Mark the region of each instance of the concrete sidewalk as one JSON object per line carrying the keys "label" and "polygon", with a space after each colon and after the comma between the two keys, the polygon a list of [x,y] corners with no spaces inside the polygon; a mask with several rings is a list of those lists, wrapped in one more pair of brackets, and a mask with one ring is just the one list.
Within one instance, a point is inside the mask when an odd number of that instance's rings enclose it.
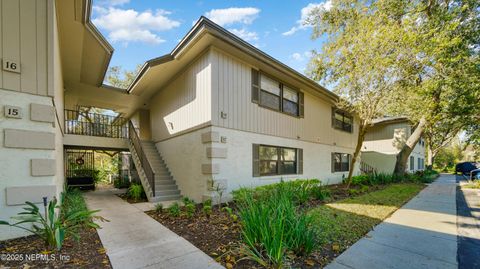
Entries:
{"label": "concrete sidewalk", "polygon": [[110,222],[99,223],[103,229],[98,229],[98,233],[101,240],[112,265],[114,269],[125,268],[131,269],[138,268],[188,268],[192,269],[215,268],[223,268],[220,264],[216,263],[213,259],[201,251],[186,240],[171,231],[147,215],[140,209],[124,201],[120,198],[113,194],[111,190],[100,190],[92,192],[85,193],[85,199],[88,207],[92,210],[100,209],[99,215],[109,220]]}
{"label": "concrete sidewalk", "polygon": [[378,268],[458,268],[457,259],[457,249],[456,182],[455,175],[442,175],[436,181],[428,186],[409,202],[382,223],[378,225],[362,239],[353,245],[326,267],[330,269],[361,268],[373,269]]}

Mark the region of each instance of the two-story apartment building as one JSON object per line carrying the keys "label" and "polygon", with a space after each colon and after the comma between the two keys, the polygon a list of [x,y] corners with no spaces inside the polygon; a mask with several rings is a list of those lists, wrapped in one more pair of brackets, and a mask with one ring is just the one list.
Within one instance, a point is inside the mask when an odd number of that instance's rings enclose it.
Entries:
{"label": "two-story apartment building", "polygon": [[[377,172],[388,173],[392,173],[394,169],[397,155],[413,131],[413,128],[409,120],[405,117],[386,117],[375,120],[372,126],[367,133],[362,148],[362,162],[366,167],[375,169]],[[409,156],[408,167],[408,172],[414,172],[420,170],[424,170],[425,166],[425,141],[421,138]]]}
{"label": "two-story apartment building", "polygon": [[[146,62],[133,83],[126,91],[102,85],[113,49],[90,22],[91,0],[0,0],[0,14],[2,71],[0,69],[0,182],[0,219],[7,219],[19,212],[25,200],[40,203],[43,197],[58,197],[64,188],[66,162],[71,162],[66,150],[73,148],[130,150],[144,187],[151,201],[178,199],[182,195],[200,201],[216,195],[215,188],[220,187],[226,197],[233,190],[243,186],[253,186],[300,178],[317,178],[328,184],[340,182],[348,172],[358,130],[356,118],[335,108],[338,96],[207,19],[202,17],[170,53]],[[86,117],[80,109],[89,107],[105,108],[117,112],[119,116],[95,124],[81,120]],[[0,226],[0,240],[23,235],[21,231]],[[85,161],[80,157],[72,160],[80,166]]]}

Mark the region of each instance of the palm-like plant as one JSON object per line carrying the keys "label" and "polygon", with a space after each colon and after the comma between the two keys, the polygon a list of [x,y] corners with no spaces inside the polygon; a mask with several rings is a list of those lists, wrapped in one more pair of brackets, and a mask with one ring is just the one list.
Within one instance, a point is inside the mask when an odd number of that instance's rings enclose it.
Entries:
{"label": "palm-like plant", "polygon": [[34,204],[30,202],[26,202],[27,207],[22,208],[25,210],[14,217],[11,218],[17,221],[13,223],[0,220],[0,225],[7,225],[25,230],[34,234],[43,239],[47,247],[59,250],[62,248],[63,242],[66,236],[71,236],[78,240],[79,236],[77,232],[80,227],[85,227],[99,228],[100,226],[92,221],[95,219],[99,219],[103,221],[104,219],[98,216],[93,215],[100,210],[90,211],[82,210],[67,212],[61,212],[60,205],[58,207],[56,197],[48,203],[48,208],[46,205],[46,199],[44,200],[46,209],[45,216],[41,215],[39,208]]}

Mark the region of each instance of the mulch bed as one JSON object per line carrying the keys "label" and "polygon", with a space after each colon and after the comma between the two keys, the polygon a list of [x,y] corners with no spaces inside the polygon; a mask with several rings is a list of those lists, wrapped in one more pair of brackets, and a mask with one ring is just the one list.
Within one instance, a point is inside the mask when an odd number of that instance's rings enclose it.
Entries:
{"label": "mulch bed", "polygon": [[[234,221],[225,210],[220,209],[225,205],[213,207],[211,216],[207,217],[202,211],[202,205],[199,204],[193,217],[189,218],[184,214],[178,217],[174,217],[167,213],[167,209],[163,209],[163,212],[150,211],[146,212],[150,216],[171,230],[184,238],[227,268],[264,268],[252,260],[241,259],[245,257],[240,253],[241,241],[241,227],[238,221]],[[324,245],[320,249],[316,250],[308,257],[297,257],[289,255],[291,264],[285,265],[286,267],[301,268],[321,268],[329,263],[337,256],[341,254],[336,250],[337,246],[329,245]],[[327,200],[323,201],[317,200],[311,200],[300,209],[307,210],[329,202],[339,200],[364,194],[359,192],[354,194],[346,190],[346,186],[343,184],[325,186],[331,191],[331,197]],[[375,191],[384,188],[384,186],[369,187],[368,192]],[[229,203],[229,207],[235,211],[235,203]],[[351,187],[351,189],[356,189],[356,187]]]}
{"label": "mulch bed", "polygon": [[[0,255],[2,255],[0,262],[0,268],[80,268],[112,268],[108,257],[95,229],[93,228],[85,228],[79,231],[80,238],[78,242],[71,238],[67,238],[64,243],[61,251],[48,251],[43,241],[39,237],[35,235],[8,240],[4,241],[0,241]],[[26,261],[27,257],[30,257],[30,261]]]}

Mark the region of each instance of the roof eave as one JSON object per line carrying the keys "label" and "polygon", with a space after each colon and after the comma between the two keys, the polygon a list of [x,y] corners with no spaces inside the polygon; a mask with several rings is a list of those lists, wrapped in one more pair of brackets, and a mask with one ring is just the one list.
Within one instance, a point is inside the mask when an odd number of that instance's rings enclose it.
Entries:
{"label": "roof eave", "polygon": [[106,60],[103,65],[102,69],[102,73],[100,76],[96,86],[101,87],[105,78],[112,55],[114,53],[114,49],[111,45],[105,38],[91,21],[92,0],[86,0],[84,10],[83,22],[89,32],[90,31],[104,49],[106,53]]}
{"label": "roof eave", "polygon": [[[214,35],[218,38],[220,38],[232,45],[252,55],[256,58],[270,64],[277,66],[291,75],[291,76],[299,78],[302,82],[308,85],[332,101],[337,102],[340,98],[335,94],[309,78],[290,67],[282,63],[271,56],[260,50],[219,26],[207,18],[202,16],[169,54],[164,55],[158,58],[155,58],[146,62],[127,90],[127,92],[131,93],[148,69],[149,68],[175,59],[176,55],[189,45],[189,44],[199,32],[205,30]],[[215,32],[220,33],[216,36]]]}

